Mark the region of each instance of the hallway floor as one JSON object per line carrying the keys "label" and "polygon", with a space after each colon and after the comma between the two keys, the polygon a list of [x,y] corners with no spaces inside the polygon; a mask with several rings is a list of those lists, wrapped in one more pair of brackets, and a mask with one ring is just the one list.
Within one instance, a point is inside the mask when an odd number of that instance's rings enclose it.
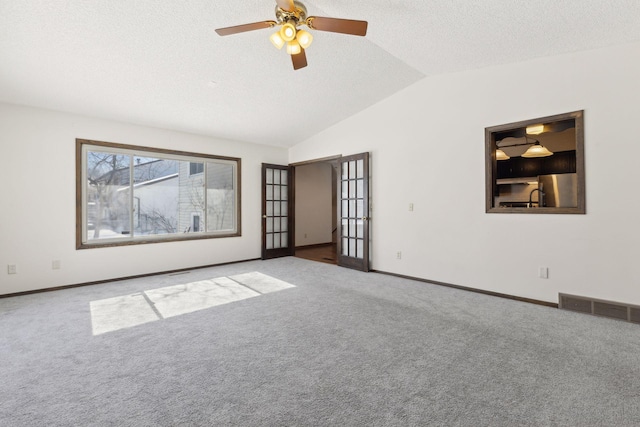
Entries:
{"label": "hallway floor", "polygon": [[309,260],[327,263],[332,264],[337,264],[337,244],[326,244],[324,245],[316,245],[308,247],[304,247],[296,248],[295,255],[297,257]]}

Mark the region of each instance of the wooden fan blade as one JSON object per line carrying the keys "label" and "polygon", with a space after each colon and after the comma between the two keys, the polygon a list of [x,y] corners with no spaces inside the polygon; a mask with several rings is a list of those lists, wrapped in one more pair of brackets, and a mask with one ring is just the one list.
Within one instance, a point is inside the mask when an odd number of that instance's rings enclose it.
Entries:
{"label": "wooden fan blade", "polygon": [[276,0],[278,7],[286,11],[294,11],[294,4],[293,0]]}
{"label": "wooden fan blade", "polygon": [[307,66],[307,62],[305,50],[302,47],[300,53],[295,55],[291,55],[294,70],[299,70],[297,69],[303,68]]}
{"label": "wooden fan blade", "polygon": [[244,32],[256,30],[273,27],[277,24],[275,21],[263,21],[230,27],[221,28],[214,30],[221,36],[225,36]]}
{"label": "wooden fan blade", "polygon": [[364,36],[366,35],[368,23],[364,21],[344,19],[310,16],[306,22],[308,27],[312,29],[352,35]]}

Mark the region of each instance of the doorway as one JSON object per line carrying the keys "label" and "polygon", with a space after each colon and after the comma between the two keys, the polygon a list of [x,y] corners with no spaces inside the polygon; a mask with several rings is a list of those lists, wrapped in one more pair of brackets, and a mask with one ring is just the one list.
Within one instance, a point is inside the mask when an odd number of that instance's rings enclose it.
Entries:
{"label": "doorway", "polygon": [[306,259],[332,264],[337,264],[337,170],[339,166],[337,159],[326,159],[295,165],[295,256]]}
{"label": "doorway", "polygon": [[[363,271],[369,271],[370,261],[369,230],[369,180],[369,152],[347,156],[339,156],[288,165],[262,164],[262,259],[295,255],[299,247],[298,256],[313,248],[307,254],[317,260]],[[295,179],[299,171],[303,178]]]}

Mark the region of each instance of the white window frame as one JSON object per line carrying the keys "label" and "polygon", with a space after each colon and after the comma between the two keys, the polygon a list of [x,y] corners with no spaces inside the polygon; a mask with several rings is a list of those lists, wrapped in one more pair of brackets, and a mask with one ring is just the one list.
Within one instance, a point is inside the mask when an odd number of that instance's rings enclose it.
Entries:
{"label": "white window frame", "polygon": [[[152,243],[213,238],[234,237],[241,236],[241,190],[240,186],[241,166],[241,158],[211,155],[121,144],[81,139],[76,139],[76,249],[82,249]],[[120,236],[96,239],[88,239],[87,209],[87,152],[100,152],[129,155],[133,164],[133,157],[148,157],[197,163],[217,163],[228,164],[233,167],[233,229],[213,231],[206,231],[207,217],[207,208],[200,216],[200,231],[196,233],[182,233],[143,235],[136,235],[132,233]],[[131,189],[130,193],[132,210],[135,205],[133,188],[135,184],[131,178],[129,184]],[[206,186],[207,178],[207,167],[204,167],[203,180]],[[131,226],[130,231],[134,229],[134,215],[130,217]],[[205,188],[204,195],[204,206],[207,206],[207,192]],[[190,165],[186,174],[190,175]]]}

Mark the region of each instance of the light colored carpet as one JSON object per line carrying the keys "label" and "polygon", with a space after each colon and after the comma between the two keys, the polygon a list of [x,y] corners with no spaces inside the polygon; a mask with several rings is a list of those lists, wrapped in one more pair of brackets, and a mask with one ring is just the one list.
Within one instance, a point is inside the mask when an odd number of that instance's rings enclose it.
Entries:
{"label": "light colored carpet", "polygon": [[146,323],[158,320],[158,316],[148,302],[142,293],[133,294],[108,298],[90,302],[91,316],[93,335],[96,335],[117,330],[140,325]]}
{"label": "light colored carpet", "polygon": [[[30,426],[529,426],[640,426],[640,325],[507,300],[373,273],[362,273],[327,264],[293,258],[242,263],[192,271],[187,274],[165,275],[11,298],[0,299],[0,426]],[[151,289],[166,288],[224,277],[232,279],[257,272],[296,286],[93,336],[91,302],[119,298],[140,309],[140,322],[152,317],[138,296]],[[260,293],[259,280],[246,285]]]}
{"label": "light colored carpet", "polygon": [[147,290],[133,294],[93,301],[90,304],[93,334],[96,335],[135,326],[162,319],[181,315],[253,297],[293,287],[295,286],[259,272],[251,272],[229,277],[223,277]]}

